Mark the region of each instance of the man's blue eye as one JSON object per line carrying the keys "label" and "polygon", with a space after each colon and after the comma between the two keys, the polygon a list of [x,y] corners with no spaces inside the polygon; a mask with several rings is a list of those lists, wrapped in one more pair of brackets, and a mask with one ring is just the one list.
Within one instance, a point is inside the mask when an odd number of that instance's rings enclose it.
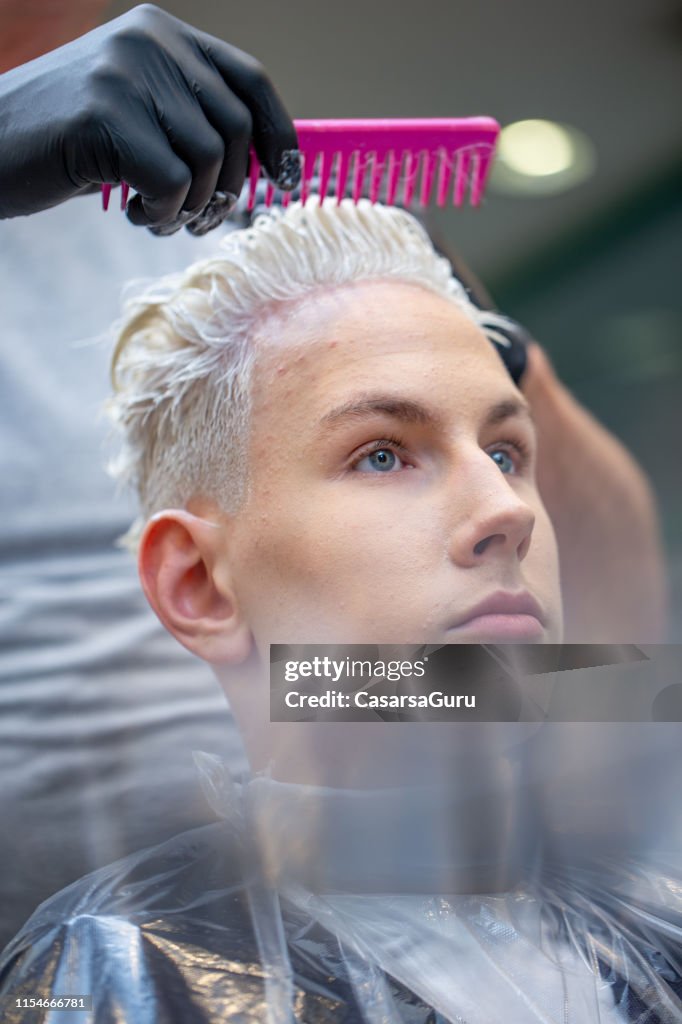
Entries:
{"label": "man's blue eye", "polygon": [[400,464],[400,461],[395,453],[389,449],[383,448],[375,451],[365,456],[357,463],[356,468],[363,472],[369,472],[374,471],[386,473],[390,471]]}
{"label": "man's blue eye", "polygon": [[503,473],[513,473],[515,470],[514,462],[510,456],[506,451],[499,449],[491,453],[491,457],[500,468]]}

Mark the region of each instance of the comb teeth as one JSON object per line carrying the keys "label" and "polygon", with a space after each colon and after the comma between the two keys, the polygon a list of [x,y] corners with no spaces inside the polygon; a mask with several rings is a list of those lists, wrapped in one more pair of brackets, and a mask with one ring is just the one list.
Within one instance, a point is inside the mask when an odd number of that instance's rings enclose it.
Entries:
{"label": "comb teeth", "polygon": [[479,205],[482,197],[483,185],[480,168],[481,156],[477,150],[473,150],[470,155],[471,177],[471,204],[475,207]]}
{"label": "comb teeth", "polygon": [[[109,207],[112,188],[112,185],[106,183],[101,186],[102,204],[103,211],[107,211]],[[130,190],[130,186],[125,182],[121,182],[120,210],[125,210]]]}
{"label": "comb teeth", "polygon": [[[401,201],[403,206],[410,206],[416,193],[421,207],[430,203],[437,178],[434,202],[439,208],[447,204],[453,176],[452,204],[461,207],[468,196],[472,206],[478,206],[481,201],[500,125],[491,118],[477,117],[460,119],[295,120],[302,165],[300,200],[304,203],[310,194],[316,173],[315,190],[323,197],[332,189],[339,203],[347,194],[348,188],[355,204],[363,194],[367,171],[371,169],[368,194],[371,202],[381,201],[390,206]],[[252,145],[249,150],[247,211],[253,210],[263,170]],[[264,203],[271,207],[277,195],[279,204],[287,207],[292,200],[292,193],[278,190],[268,182]],[[102,187],[102,209],[108,209],[112,185]],[[121,208],[125,208],[128,196],[128,184],[122,183]]]}
{"label": "comb teeth", "polygon": [[411,150],[407,150],[404,154],[403,172],[404,178],[403,194],[402,205],[407,207],[411,204],[416,185],[418,159]]}
{"label": "comb teeth", "polygon": [[[312,192],[324,199],[328,194],[331,186],[338,202],[348,194],[355,204],[366,194],[371,203],[381,202],[387,205],[411,206],[418,192],[418,206],[425,207],[432,201],[441,208],[448,204],[449,187],[454,173],[453,205],[460,208],[468,197],[473,207],[480,205],[491,157],[477,149],[450,154],[442,150],[434,153],[426,151],[416,154],[410,149],[396,155],[392,150],[383,161],[374,154],[366,154],[356,151],[349,155],[342,153],[302,155],[302,173],[299,198],[305,203]],[[262,178],[261,168],[254,153],[249,174],[248,211],[254,208],[258,183]],[[270,207],[278,196],[277,203],[287,207],[293,198],[291,192],[280,191],[268,180],[264,201],[265,206]],[[369,189],[365,188],[369,169]],[[397,198],[401,186],[402,196]]]}
{"label": "comb teeth", "polygon": [[345,196],[347,179],[350,161],[350,155],[346,153],[340,152],[337,155],[337,174],[336,191],[337,203],[340,203],[341,199]]}
{"label": "comb teeth", "polygon": [[447,201],[448,189],[452,174],[452,166],[453,160],[450,155],[444,149],[439,153],[438,170],[437,194],[436,205],[443,208]]}
{"label": "comb teeth", "polygon": [[429,201],[438,154],[432,154],[425,150],[422,155],[421,173],[422,175],[421,181],[420,202],[421,206],[426,206]]}
{"label": "comb teeth", "polygon": [[394,205],[398,184],[402,160],[398,158],[392,149],[388,156],[387,179],[387,186],[386,201],[387,205]]}
{"label": "comb teeth", "polygon": [[362,191],[367,167],[367,155],[360,150],[356,150],[354,156],[354,173],[352,181],[352,199],[356,205],[362,195]]}
{"label": "comb teeth", "polygon": [[369,194],[370,202],[375,203],[378,199],[383,178],[385,171],[385,162],[380,159],[376,154],[372,154],[372,167],[370,183],[370,190]]}
{"label": "comb teeth", "polygon": [[[322,152],[318,153],[312,150],[302,152],[302,163],[301,192],[300,196],[301,202],[305,203],[309,196],[311,184],[314,176],[316,166],[318,159],[322,159],[324,154]],[[268,205],[266,197],[266,205]]]}
{"label": "comb teeth", "polygon": [[464,201],[469,172],[470,154],[467,152],[462,152],[457,155],[455,173],[454,200],[453,198],[454,205],[458,207],[462,205]]}
{"label": "comb teeth", "polygon": [[328,189],[334,158],[322,153],[319,158],[318,174],[319,176],[319,193],[322,199],[326,197]]}
{"label": "comb teeth", "polygon": [[[331,188],[338,202],[349,193],[355,204],[366,193],[372,203],[381,201],[388,205],[411,205],[416,194],[421,207],[432,201],[441,208],[447,204],[453,175],[452,205],[462,206],[468,196],[472,206],[480,205],[499,127],[493,119],[480,117],[464,119],[295,121],[302,161],[300,200],[306,202],[317,172],[315,192],[325,197]],[[253,209],[258,181],[262,172],[255,150],[250,148],[248,209]],[[270,207],[278,191],[268,188],[264,204]],[[290,193],[281,192],[278,201],[286,206],[291,200]],[[370,183],[366,188],[368,170]]]}

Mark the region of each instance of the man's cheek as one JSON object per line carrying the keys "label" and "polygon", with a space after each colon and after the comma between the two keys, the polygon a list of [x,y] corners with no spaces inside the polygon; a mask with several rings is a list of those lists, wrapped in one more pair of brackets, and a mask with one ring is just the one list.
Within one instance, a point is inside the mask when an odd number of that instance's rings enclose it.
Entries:
{"label": "man's cheek", "polygon": [[337,577],[343,565],[343,545],[338,537],[330,544],[330,533],[335,533],[334,528],[321,529],[321,524],[304,517],[275,517],[270,518],[252,551],[245,568],[257,582],[267,579],[269,584],[298,599],[311,592],[318,593]]}

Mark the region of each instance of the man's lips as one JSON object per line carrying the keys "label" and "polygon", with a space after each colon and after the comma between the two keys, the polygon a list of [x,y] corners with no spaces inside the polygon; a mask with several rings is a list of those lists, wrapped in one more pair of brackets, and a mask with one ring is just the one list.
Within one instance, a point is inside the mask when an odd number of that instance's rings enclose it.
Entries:
{"label": "man's lips", "polygon": [[513,593],[498,591],[487,597],[461,616],[450,628],[460,634],[465,634],[473,639],[494,636],[503,639],[526,639],[530,641],[542,638],[546,621],[545,613],[537,600],[527,591]]}

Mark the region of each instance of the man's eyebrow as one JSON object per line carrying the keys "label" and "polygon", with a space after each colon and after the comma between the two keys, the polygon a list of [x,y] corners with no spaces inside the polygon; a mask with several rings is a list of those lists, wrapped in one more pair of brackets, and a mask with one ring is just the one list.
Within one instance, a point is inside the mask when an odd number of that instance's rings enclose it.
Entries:
{"label": "man's eyebrow", "polygon": [[405,422],[425,426],[438,426],[442,420],[439,416],[421,404],[409,399],[388,395],[369,395],[356,398],[332,410],[323,416],[320,422],[323,427],[333,427],[346,420],[362,419],[374,414],[384,414]]}
{"label": "man's eyebrow", "polygon": [[526,418],[532,425],[536,425],[530,407],[526,401],[515,398],[510,398],[495,403],[488,411],[484,419],[485,426],[494,426],[509,418],[516,417]]}
{"label": "man's eyebrow", "polygon": [[[360,420],[371,415],[381,414],[390,416],[406,423],[437,428],[443,423],[440,415],[421,404],[410,399],[387,395],[369,395],[358,397],[332,410],[323,416],[320,422],[324,428],[332,428],[347,420]],[[531,409],[525,401],[515,398],[508,398],[495,403],[484,416],[484,426],[494,426],[511,417],[522,417],[534,423]]]}

